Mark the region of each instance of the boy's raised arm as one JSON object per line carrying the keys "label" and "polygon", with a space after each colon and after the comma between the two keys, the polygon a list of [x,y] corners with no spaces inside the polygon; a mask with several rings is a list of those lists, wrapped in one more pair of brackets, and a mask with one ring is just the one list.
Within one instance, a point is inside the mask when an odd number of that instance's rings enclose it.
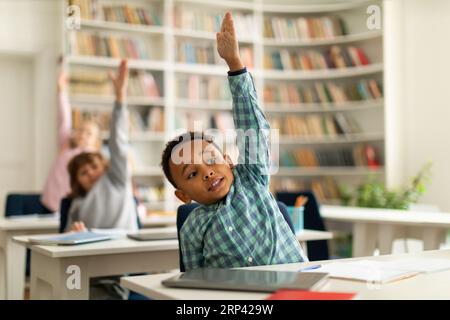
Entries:
{"label": "boy's raised arm", "polygon": [[228,79],[233,101],[233,115],[235,127],[237,134],[239,153],[238,165],[243,164],[245,168],[261,178],[264,184],[268,184],[268,177],[270,166],[269,145],[268,138],[270,126],[259,106],[256,92],[252,78],[246,70],[239,53],[239,47],[231,13],[227,12],[223,20],[220,32],[216,34],[218,52],[228,65],[230,70]]}

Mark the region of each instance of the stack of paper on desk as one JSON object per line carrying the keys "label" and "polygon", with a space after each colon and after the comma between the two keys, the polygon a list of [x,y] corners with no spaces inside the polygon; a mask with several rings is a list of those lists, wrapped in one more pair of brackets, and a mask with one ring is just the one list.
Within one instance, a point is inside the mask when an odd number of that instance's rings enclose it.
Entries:
{"label": "stack of paper on desk", "polygon": [[363,260],[347,262],[334,262],[324,265],[320,268],[312,270],[304,271],[305,272],[325,272],[329,273],[329,277],[379,283],[384,283],[411,277],[420,273],[435,272],[450,269],[450,260],[442,259],[412,258],[410,259],[402,259],[390,261],[379,261]]}

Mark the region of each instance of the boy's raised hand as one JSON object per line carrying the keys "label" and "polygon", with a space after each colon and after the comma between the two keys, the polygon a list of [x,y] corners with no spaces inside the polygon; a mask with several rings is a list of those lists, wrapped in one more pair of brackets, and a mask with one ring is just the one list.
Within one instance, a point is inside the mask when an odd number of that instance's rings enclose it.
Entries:
{"label": "boy's raised hand", "polygon": [[221,29],[216,35],[217,43],[217,47],[219,55],[225,60],[229,67],[231,71],[236,71],[245,67],[240,58],[238,43],[234,26],[233,20],[230,12],[226,12],[222,22]]}
{"label": "boy's raised hand", "polygon": [[113,83],[114,88],[116,97],[116,101],[120,103],[124,102],[124,99],[126,96],[128,80],[128,61],[124,59],[125,60],[122,60],[118,69],[117,75],[114,75],[112,71],[109,72],[109,76]]}

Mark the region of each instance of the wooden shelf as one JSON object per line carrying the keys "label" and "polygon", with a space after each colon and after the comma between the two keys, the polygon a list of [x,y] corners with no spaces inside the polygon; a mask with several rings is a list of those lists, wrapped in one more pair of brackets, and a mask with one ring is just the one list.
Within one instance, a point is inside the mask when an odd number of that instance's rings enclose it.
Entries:
{"label": "wooden shelf", "polygon": [[[96,67],[100,67],[115,68],[119,66],[121,59],[117,58],[104,57],[90,56],[79,56],[71,55],[66,58],[67,63],[73,65],[78,65]],[[164,61],[148,60],[138,60],[130,59],[128,64],[130,69],[144,70],[148,70],[163,71],[166,69],[166,64]]]}
{"label": "wooden shelf", "polygon": [[[178,29],[174,28],[173,30],[173,34],[177,37],[182,37],[187,38],[198,39],[216,41],[216,34],[211,32],[195,30],[190,30]],[[244,37],[238,39],[239,43],[250,44],[256,42],[252,39]]]}
{"label": "wooden shelf", "polygon": [[382,38],[382,31],[371,31],[367,32],[347,35],[339,36],[333,38],[315,39],[280,39],[264,38],[263,45],[268,46],[276,47],[280,46],[285,47],[298,47],[319,46],[341,44]]}
{"label": "wooden shelf", "polygon": [[279,143],[285,145],[300,145],[323,144],[347,144],[365,142],[384,141],[384,133],[362,133],[360,134],[352,134],[333,136],[306,137],[298,136],[280,136]]}
{"label": "wooden shelf", "polygon": [[[147,131],[145,132],[130,132],[129,135],[129,140],[132,142],[165,142],[165,133],[163,132],[155,132]],[[109,137],[109,131],[103,131],[101,135],[103,140],[107,140]]]}
{"label": "wooden shelf", "polygon": [[200,110],[221,111],[227,111],[232,109],[232,100],[227,101],[219,100],[212,101],[208,100],[198,100],[198,101],[186,99],[177,99],[174,106],[179,109]]}
{"label": "wooden shelf", "polygon": [[138,177],[163,177],[164,175],[161,167],[155,166],[144,167],[140,166],[142,167],[136,167],[132,172],[133,176]]}
{"label": "wooden shelf", "polygon": [[174,71],[180,73],[196,74],[209,75],[227,76],[228,67],[225,65],[198,64],[194,63],[193,64],[176,62],[174,64]]}
{"label": "wooden shelf", "polygon": [[341,176],[366,175],[375,174],[379,175],[384,174],[385,171],[383,167],[375,169],[367,167],[352,167],[347,167],[285,167],[280,167],[277,173],[273,174],[276,176],[286,176],[290,177],[297,176],[336,176]]}
{"label": "wooden shelf", "polygon": [[289,5],[267,4],[263,4],[262,11],[266,13],[283,13],[294,14],[317,13],[324,13],[329,12],[349,10],[354,9],[360,7],[369,2],[368,0],[364,0],[362,1],[358,1],[338,3],[307,4],[297,5]]}
{"label": "wooden shelf", "polygon": [[124,23],[120,22],[114,22],[99,20],[81,20],[81,28],[88,28],[105,30],[118,31],[128,32],[149,34],[160,35],[164,35],[165,32],[167,32],[165,27],[161,26],[145,25]]}
{"label": "wooden shelf", "polygon": [[[115,98],[112,96],[105,96],[86,94],[71,94],[69,98],[70,98],[71,103],[79,104],[98,105],[105,105],[109,107],[114,103]],[[133,97],[131,96],[127,98],[127,104],[133,106],[164,106],[165,102],[163,97],[159,98],[145,97]]]}
{"label": "wooden shelf", "polygon": [[332,113],[337,112],[360,111],[383,108],[384,103],[384,99],[375,99],[377,100],[357,101],[349,101],[344,103],[338,104],[333,103],[325,104],[316,103],[294,104],[270,103],[264,103],[263,106],[264,112],[271,113]]}
{"label": "wooden shelf", "polygon": [[175,0],[174,3],[175,5],[184,3],[185,4],[189,4],[204,5],[208,7],[214,7],[232,9],[239,9],[246,10],[250,11],[254,9],[255,7],[254,3],[250,2],[236,1],[231,0],[223,1],[198,0],[197,0]]}
{"label": "wooden shelf", "polygon": [[305,80],[328,79],[351,77],[367,75],[382,72],[383,70],[383,63],[375,63],[375,64],[337,69],[327,69],[306,71],[296,70],[263,70],[263,77],[267,79],[286,80]]}

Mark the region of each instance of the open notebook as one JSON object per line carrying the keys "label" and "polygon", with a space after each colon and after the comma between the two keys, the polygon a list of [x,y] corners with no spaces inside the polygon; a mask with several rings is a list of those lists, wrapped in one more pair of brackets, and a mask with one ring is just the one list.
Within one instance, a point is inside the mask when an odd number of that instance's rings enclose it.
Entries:
{"label": "open notebook", "polygon": [[329,277],[336,278],[369,282],[380,283],[385,283],[411,277],[421,273],[436,272],[450,269],[450,259],[412,258],[389,261],[379,261],[363,260],[347,262],[334,262],[324,265],[320,268],[302,272],[324,272],[329,273]]}

